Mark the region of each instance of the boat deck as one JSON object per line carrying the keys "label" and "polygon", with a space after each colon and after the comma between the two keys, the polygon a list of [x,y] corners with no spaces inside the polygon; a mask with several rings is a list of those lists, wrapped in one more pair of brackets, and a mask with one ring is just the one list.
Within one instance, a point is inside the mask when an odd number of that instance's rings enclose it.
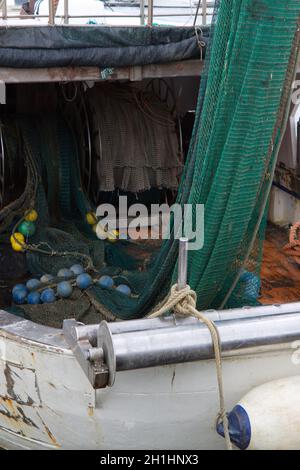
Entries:
{"label": "boat deck", "polygon": [[288,230],[269,225],[267,229],[266,239],[264,245],[264,250],[261,277],[262,284],[261,295],[259,301],[263,304],[275,304],[299,301],[300,297],[300,266],[293,257],[287,255],[283,248],[288,243]]}

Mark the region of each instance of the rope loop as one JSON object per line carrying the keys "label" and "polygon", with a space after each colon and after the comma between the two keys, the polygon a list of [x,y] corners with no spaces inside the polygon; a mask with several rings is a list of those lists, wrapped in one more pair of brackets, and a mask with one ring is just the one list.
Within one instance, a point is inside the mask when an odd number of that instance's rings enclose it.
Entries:
{"label": "rope loop", "polygon": [[232,450],[232,446],[230,436],[228,419],[225,407],[225,401],[223,380],[222,367],[222,356],[220,335],[216,324],[211,320],[205,316],[205,314],[197,310],[197,294],[187,285],[184,289],[179,289],[177,284],[172,286],[172,287],[169,295],[158,310],[148,316],[148,318],[157,318],[171,311],[182,316],[193,316],[206,325],[211,335],[214,351],[217,374],[220,408],[217,418],[218,421],[222,420],[223,424],[226,444],[228,450]]}

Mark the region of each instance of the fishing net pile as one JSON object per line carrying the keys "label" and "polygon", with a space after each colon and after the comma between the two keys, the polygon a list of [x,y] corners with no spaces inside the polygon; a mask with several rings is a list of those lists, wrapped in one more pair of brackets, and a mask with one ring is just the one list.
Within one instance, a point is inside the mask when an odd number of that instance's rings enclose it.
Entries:
{"label": "fishing net pile", "polygon": [[[191,222],[195,222],[196,204],[205,204],[204,248],[189,253],[188,282],[198,295],[198,308],[240,307],[246,305],[255,305],[259,296],[261,257],[269,195],[278,151],[285,124],[299,46],[299,0],[222,0],[217,2],[211,35],[212,41],[206,57],[206,69],[202,78],[194,128],[189,153],[179,189],[177,203],[193,205],[193,216]],[[91,288],[89,292],[97,312],[101,311],[121,319],[139,318],[148,313],[167,293],[172,283],[176,281],[178,245],[177,234],[172,231],[171,239],[164,242],[160,250],[152,253],[146,265],[141,268],[128,249],[129,241],[120,241],[112,246],[98,240],[83,220],[90,205],[81,188],[74,136],[60,120],[53,122],[47,118],[47,142],[51,141],[51,146],[45,146],[42,133],[33,131],[42,125],[38,121],[34,127],[26,121],[19,126],[25,139],[28,154],[34,154],[33,160],[39,165],[38,173],[44,176],[44,186],[48,186],[47,201],[41,185],[37,185],[36,202],[39,213],[43,215],[35,241],[39,248],[52,251],[65,249],[73,254],[68,256],[68,262],[92,260],[94,269],[124,280],[131,286],[133,294],[128,297],[112,289]],[[56,272],[61,263],[66,266],[66,259],[29,251],[27,258],[31,273]],[[59,155],[59,178],[52,174],[55,165],[47,166],[54,155]]]}
{"label": "fishing net pile", "polygon": [[[113,191],[117,188],[124,191],[137,192],[145,191],[153,188],[177,190],[182,166],[174,120],[170,114],[167,104],[150,92],[138,90],[132,87],[117,86],[94,87],[86,93],[89,104],[93,114],[93,130],[94,148],[97,154],[94,159],[99,191]],[[139,134],[143,138],[138,138]]]}

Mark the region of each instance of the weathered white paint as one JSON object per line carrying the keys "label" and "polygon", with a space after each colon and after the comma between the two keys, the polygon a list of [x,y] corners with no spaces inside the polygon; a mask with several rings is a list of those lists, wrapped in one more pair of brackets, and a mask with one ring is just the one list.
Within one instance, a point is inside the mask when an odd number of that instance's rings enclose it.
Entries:
{"label": "weathered white paint", "polygon": [[270,382],[255,388],[244,397],[239,403],[246,411],[249,417],[251,428],[251,440],[249,450],[300,450],[300,375]]}
{"label": "weathered white paint", "polygon": [[[0,447],[11,449],[23,448],[100,449],[224,449],[224,440],[215,433],[215,422],[218,409],[218,399],[214,361],[200,361],[196,363],[182,364],[118,373],[114,387],[94,392],[74,357],[64,346],[59,332],[52,334],[52,343],[58,342],[56,347],[20,338],[6,329],[0,329],[3,356],[0,362]],[[287,344],[263,348],[259,351],[244,351],[238,355],[226,357],[224,361],[224,379],[228,411],[250,390],[259,385],[282,377],[297,375],[300,366],[292,362],[293,346]],[[22,329],[23,321],[17,328]],[[45,336],[42,341],[48,342]]]}

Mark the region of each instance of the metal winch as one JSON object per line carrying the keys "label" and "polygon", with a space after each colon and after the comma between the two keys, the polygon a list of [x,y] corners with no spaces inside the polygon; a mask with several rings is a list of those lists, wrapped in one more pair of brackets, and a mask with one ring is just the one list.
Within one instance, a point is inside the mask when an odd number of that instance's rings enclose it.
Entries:
{"label": "metal winch", "polygon": [[[94,389],[101,389],[114,384],[117,372],[210,359],[214,358],[214,352],[210,333],[206,325],[192,317],[181,317],[177,315],[172,314],[160,318],[150,319],[143,319],[110,323],[103,321],[97,325],[83,325],[73,320],[65,320],[63,328],[65,339],[89,380]],[[216,323],[220,336],[223,356],[233,355],[244,350],[247,354],[253,348],[268,346],[281,343],[291,343],[299,338],[299,324],[300,302],[291,304],[250,307],[220,311],[211,310],[203,313]],[[187,280],[187,259],[188,239],[181,239],[179,244],[178,277],[178,288],[185,288]]]}

